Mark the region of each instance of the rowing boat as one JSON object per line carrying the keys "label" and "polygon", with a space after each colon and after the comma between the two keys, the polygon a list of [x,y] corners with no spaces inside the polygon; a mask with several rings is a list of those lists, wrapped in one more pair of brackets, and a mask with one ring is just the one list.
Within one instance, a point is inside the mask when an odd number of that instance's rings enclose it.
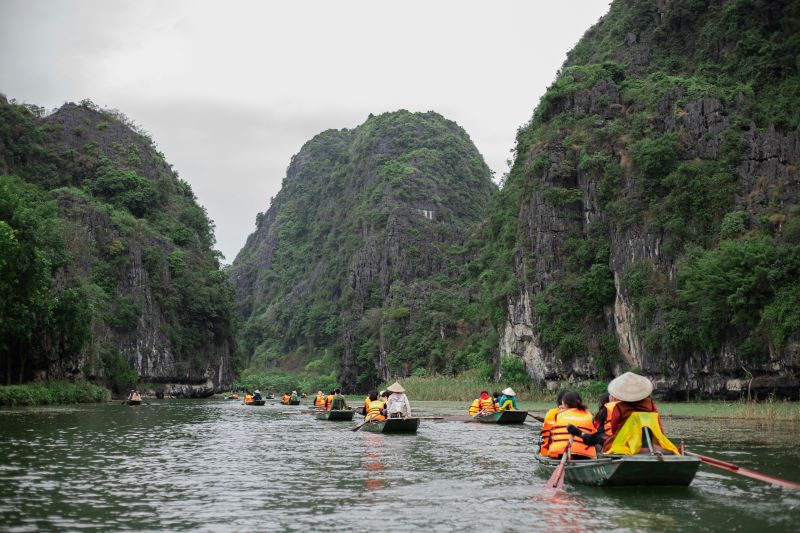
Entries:
{"label": "rowing boat", "polygon": [[[638,455],[607,455],[591,460],[579,460],[567,461],[564,471],[565,479],[573,483],[598,486],[688,486],[693,480],[700,465],[700,460],[695,457],[670,455],[657,455],[642,454]],[[541,471],[549,475],[559,466],[559,459],[543,457],[537,453],[535,457]]]}
{"label": "rowing boat", "polygon": [[510,411],[512,410],[505,410],[499,412],[476,416],[475,420],[482,423],[505,424],[522,424],[527,419],[528,411],[520,410]]}
{"label": "rowing boat", "polygon": [[420,422],[420,418],[390,418],[379,421],[371,421],[365,424],[362,429],[366,431],[378,433],[416,433]]}
{"label": "rowing boat", "polygon": [[142,400],[138,400],[128,399],[127,402],[128,405],[140,405],[142,404]]}
{"label": "rowing boat", "polygon": [[349,421],[353,419],[354,414],[354,410],[333,410],[321,412],[315,415],[316,419],[320,420],[339,421]]}
{"label": "rowing boat", "polygon": [[285,402],[283,401],[279,402],[284,405],[298,405],[301,403],[300,400],[289,400]]}
{"label": "rowing boat", "polygon": [[265,405],[266,401],[265,399],[260,399],[262,400],[252,400],[248,402],[245,402],[245,405],[248,405],[261,406]]}

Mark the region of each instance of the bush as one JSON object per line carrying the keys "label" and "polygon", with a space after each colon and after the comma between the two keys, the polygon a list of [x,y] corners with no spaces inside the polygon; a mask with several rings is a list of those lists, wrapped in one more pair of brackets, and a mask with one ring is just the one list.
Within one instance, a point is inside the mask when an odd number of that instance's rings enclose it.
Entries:
{"label": "bush", "polygon": [[86,403],[104,402],[110,399],[110,392],[105,388],[85,382],[50,381],[45,383],[18,385],[0,386],[0,406],[50,405],[55,404]]}

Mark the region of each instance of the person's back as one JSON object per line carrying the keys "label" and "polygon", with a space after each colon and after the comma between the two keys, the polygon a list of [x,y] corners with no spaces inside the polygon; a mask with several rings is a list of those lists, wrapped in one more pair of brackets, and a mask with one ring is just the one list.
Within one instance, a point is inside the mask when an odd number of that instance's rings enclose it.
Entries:
{"label": "person's back", "polygon": [[314,406],[319,409],[324,409],[325,405],[325,396],[321,393],[323,392],[319,391],[316,396],[314,402]]}
{"label": "person's back", "polygon": [[386,418],[383,413],[385,409],[386,404],[381,397],[380,399],[376,391],[372,391],[365,402],[365,422],[373,420],[380,421]]}
{"label": "person's back", "polygon": [[545,415],[540,435],[540,455],[545,456],[549,456],[548,448],[551,431],[555,424],[557,414],[563,409],[562,405],[562,400],[564,396],[568,391],[561,391],[557,396],[556,403],[557,407],[550,409]]}
{"label": "person's back", "polygon": [[474,416],[478,413],[479,413],[481,409],[480,404],[480,398],[476,398],[472,403],[469,408],[468,412],[469,416]]}
{"label": "person's back", "polygon": [[334,396],[331,401],[331,410],[347,410],[348,408],[346,401],[343,395],[341,395],[340,390],[336,388]]}
{"label": "person's back", "polygon": [[296,391],[292,391],[290,398],[291,402],[292,401],[298,400]]}
{"label": "person's back", "polygon": [[[589,443],[582,435],[585,434],[589,435],[595,433],[593,418],[577,392],[569,392],[564,395],[562,402],[562,410],[556,414],[555,422],[551,430],[548,445],[548,453],[551,458],[559,459],[565,452],[568,445],[570,446],[570,455],[576,458],[596,458],[596,450],[593,442]],[[575,434],[566,426],[573,426],[579,429],[580,433],[574,436],[570,445],[570,434]]]}
{"label": "person's back", "polygon": [[499,404],[498,411],[511,410],[518,410],[518,406],[516,400],[515,392],[510,387],[502,390],[502,395],[499,400]]}
{"label": "person's back", "polygon": [[283,396],[281,401],[285,403],[289,401],[290,399],[290,395],[287,393],[286,392]]}
{"label": "person's back", "polygon": [[262,397],[260,392],[258,391],[256,391],[253,396],[253,399],[256,400],[262,400]]}

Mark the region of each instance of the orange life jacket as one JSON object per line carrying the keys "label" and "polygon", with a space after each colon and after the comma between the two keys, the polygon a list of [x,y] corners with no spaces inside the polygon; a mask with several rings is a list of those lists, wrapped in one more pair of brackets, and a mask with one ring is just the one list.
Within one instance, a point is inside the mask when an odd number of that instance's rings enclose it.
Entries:
{"label": "orange life jacket", "polygon": [[330,410],[331,403],[334,397],[334,395],[330,394],[326,397],[325,404],[325,408],[326,410]]}
{"label": "orange life jacket", "polygon": [[548,456],[548,448],[551,431],[555,423],[557,414],[562,410],[559,406],[548,411],[544,419],[540,436],[540,455],[544,456]]}
{"label": "orange life jacket", "polygon": [[[565,427],[569,424],[575,425],[581,432],[588,433],[595,433],[592,414],[587,411],[580,410],[575,408],[570,408],[556,414],[555,423],[551,431],[548,448],[549,457],[553,458],[557,458],[564,453],[569,440],[570,435]],[[575,437],[571,449],[571,454],[577,454],[589,457],[596,457],[596,450],[594,446],[585,445],[580,437]]]}
{"label": "orange life jacket", "polygon": [[365,413],[365,420],[385,420],[385,416],[381,412],[382,409],[385,409],[385,402],[379,399],[373,401],[367,400],[365,407],[368,409]]}
{"label": "orange life jacket", "polygon": [[290,400],[290,396],[288,395],[284,395],[281,401],[285,403],[289,401]]}
{"label": "orange life jacket", "polygon": [[323,395],[317,395],[315,398],[314,402],[314,406],[320,408],[324,408],[325,406],[325,396]]}
{"label": "orange life jacket", "polygon": [[606,409],[606,417],[603,428],[606,435],[609,436],[612,434],[611,427],[611,421],[612,415],[614,408],[618,402],[614,400],[613,402],[609,402],[604,405]]}

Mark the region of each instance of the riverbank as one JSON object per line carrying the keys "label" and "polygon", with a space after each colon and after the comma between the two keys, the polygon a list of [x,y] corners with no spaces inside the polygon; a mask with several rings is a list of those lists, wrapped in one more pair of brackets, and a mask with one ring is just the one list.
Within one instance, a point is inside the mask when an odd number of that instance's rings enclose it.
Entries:
{"label": "riverbank", "polygon": [[0,406],[54,405],[59,404],[94,403],[109,401],[112,393],[107,389],[94,384],[83,382],[49,381],[51,382],[16,385],[0,386]]}

